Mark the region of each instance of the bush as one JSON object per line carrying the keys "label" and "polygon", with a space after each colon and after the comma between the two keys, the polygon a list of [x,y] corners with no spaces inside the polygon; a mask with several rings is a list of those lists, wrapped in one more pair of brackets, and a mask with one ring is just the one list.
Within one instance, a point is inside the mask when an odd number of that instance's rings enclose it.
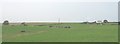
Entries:
{"label": "bush", "polygon": [[3,23],[3,25],[9,25],[9,21],[7,20],[6,19]]}
{"label": "bush", "polygon": [[107,23],[108,23],[108,20],[105,20],[102,22]]}
{"label": "bush", "polygon": [[21,25],[26,26],[27,26],[25,22],[22,22]]}

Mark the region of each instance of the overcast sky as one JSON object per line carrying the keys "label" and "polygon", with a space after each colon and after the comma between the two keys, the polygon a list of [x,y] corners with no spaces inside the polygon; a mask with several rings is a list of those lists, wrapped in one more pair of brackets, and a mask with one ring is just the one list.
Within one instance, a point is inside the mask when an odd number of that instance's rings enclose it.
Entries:
{"label": "overcast sky", "polygon": [[52,21],[57,22],[60,17],[61,22],[67,21],[70,22],[88,21],[102,20],[106,19],[110,21],[118,21],[118,3],[117,1],[119,0],[90,0],[92,1],[86,0],[60,0],[62,1],[58,0],[60,1],[56,0],[43,0],[45,1],[41,0],[42,1],[38,0],[6,0],[2,1],[0,9],[1,11],[0,10],[2,17],[0,15],[1,20],[0,18],[1,21],[8,20],[11,22],[27,21],[50,21],[50,22]]}

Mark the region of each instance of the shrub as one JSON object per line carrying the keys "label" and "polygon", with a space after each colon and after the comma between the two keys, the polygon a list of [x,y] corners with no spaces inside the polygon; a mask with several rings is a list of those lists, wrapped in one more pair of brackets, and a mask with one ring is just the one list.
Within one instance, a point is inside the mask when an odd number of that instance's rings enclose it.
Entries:
{"label": "shrub", "polygon": [[6,19],[3,23],[3,25],[9,25],[9,21],[7,20]]}

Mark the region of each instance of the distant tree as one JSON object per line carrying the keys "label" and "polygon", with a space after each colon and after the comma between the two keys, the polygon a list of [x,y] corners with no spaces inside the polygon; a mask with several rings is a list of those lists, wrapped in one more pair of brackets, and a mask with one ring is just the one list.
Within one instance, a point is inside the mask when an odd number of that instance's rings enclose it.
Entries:
{"label": "distant tree", "polygon": [[26,26],[26,23],[24,22],[22,22],[21,25]]}
{"label": "distant tree", "polygon": [[118,25],[120,25],[120,21],[118,21]]}
{"label": "distant tree", "polygon": [[90,22],[87,21],[85,22],[82,23],[84,24],[88,24]]}
{"label": "distant tree", "polygon": [[108,23],[108,20],[105,20],[102,22],[107,23]]}
{"label": "distant tree", "polygon": [[96,21],[92,22],[95,23],[96,23]]}
{"label": "distant tree", "polygon": [[6,19],[3,23],[3,25],[9,25],[9,21],[7,20]]}

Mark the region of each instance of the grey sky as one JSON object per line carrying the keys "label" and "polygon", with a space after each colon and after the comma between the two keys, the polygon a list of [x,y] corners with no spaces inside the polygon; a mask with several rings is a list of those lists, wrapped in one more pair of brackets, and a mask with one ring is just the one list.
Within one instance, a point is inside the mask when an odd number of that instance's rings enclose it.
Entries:
{"label": "grey sky", "polygon": [[21,21],[57,21],[59,17],[61,20],[62,21],[71,21],[69,22],[73,21],[71,22],[88,21],[102,20],[106,19],[110,21],[118,21],[118,5],[116,1],[118,0],[116,0],[112,1],[114,0],[104,1],[102,0],[101,2],[97,1],[99,2],[93,0],[93,2],[88,2],[82,1],[84,2],[74,1],[72,3],[72,0],[68,1],[67,0],[65,1],[54,1],[56,0],[48,1],[49,0],[45,1],[37,1],[39,0],[32,1],[34,0],[26,1],[28,0],[22,1],[24,0],[18,1],[14,1],[16,0],[11,1],[5,0],[2,4],[2,21],[7,20],[8,20],[12,22]]}

